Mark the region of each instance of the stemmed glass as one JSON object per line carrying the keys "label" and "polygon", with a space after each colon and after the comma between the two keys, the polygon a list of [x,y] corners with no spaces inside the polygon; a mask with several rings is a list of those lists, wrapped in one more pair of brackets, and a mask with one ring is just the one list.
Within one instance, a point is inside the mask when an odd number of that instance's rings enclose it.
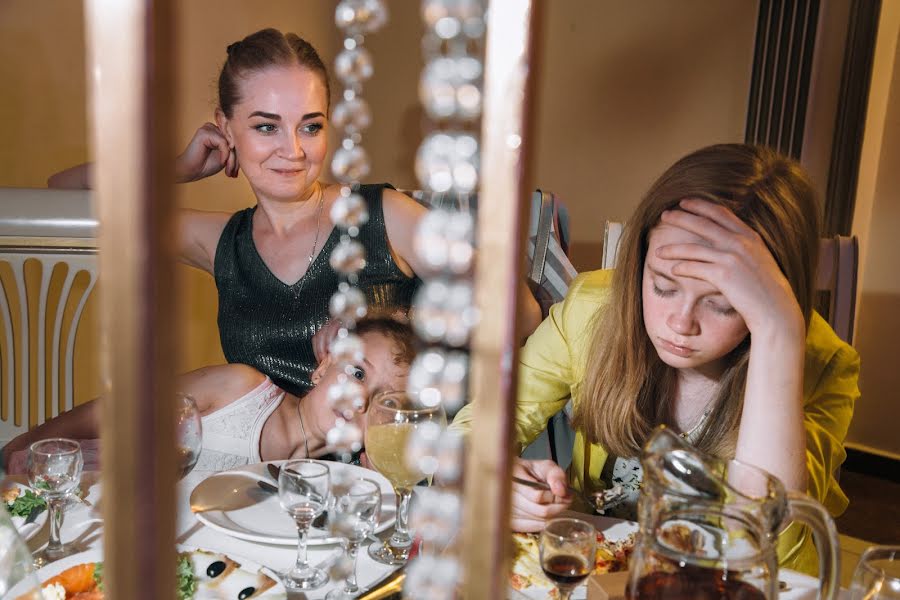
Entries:
{"label": "stemmed glass", "polygon": [[549,521],[540,535],[539,549],[541,566],[545,574],[557,586],[560,600],[568,600],[574,588],[587,578],[592,571],[595,563],[596,545],[596,531],[592,525],[582,520],[569,518],[557,518]]}
{"label": "stemmed glass", "polygon": [[359,592],[356,577],[357,555],[360,544],[374,531],[379,519],[382,500],[380,486],[372,480],[361,478],[351,481],[348,487],[340,492],[333,490],[334,500],[332,510],[332,529],[333,533],[346,539],[347,563],[346,568],[348,572],[343,589],[335,589],[326,596],[326,600],[352,600]]}
{"label": "stemmed glass", "polygon": [[65,548],[60,539],[60,531],[63,520],[63,510],[68,498],[77,488],[81,480],[83,461],[80,445],[77,441],[63,438],[54,438],[36,442],[31,445],[28,460],[28,476],[31,487],[48,501],[48,519],[50,523],[50,537],[47,545],[41,552],[34,554],[34,567],[40,568],[71,553]]}
{"label": "stemmed glass", "polygon": [[176,417],[176,439],[178,443],[177,456],[179,471],[179,478],[182,479],[195,467],[202,448],[202,429],[200,413],[193,397],[183,393],[176,393],[176,403],[175,407]]}
{"label": "stemmed glass", "polygon": [[853,576],[850,593],[852,600],[900,600],[900,546],[874,546],[867,549],[860,558]]}
{"label": "stemmed glass", "polygon": [[306,459],[288,461],[281,468],[278,480],[279,497],[282,508],[295,520],[298,533],[298,549],[296,562],[293,568],[282,574],[284,586],[294,590],[309,590],[319,588],[328,581],[327,574],[321,569],[311,566],[307,559],[307,534],[312,521],[324,511],[328,503],[330,492],[330,476],[328,466],[322,462]]}
{"label": "stemmed glass", "polygon": [[386,565],[401,565],[407,562],[412,541],[408,525],[409,504],[413,487],[419,482],[426,478],[426,473],[413,461],[407,460],[406,451],[409,439],[413,432],[424,423],[435,423],[445,426],[446,418],[441,404],[431,405],[421,401],[418,395],[400,391],[391,391],[375,395],[370,402],[366,418],[365,446],[368,459],[372,466],[391,482],[397,497],[397,512],[394,532],[387,543],[373,543],[369,548],[369,554],[375,560]]}

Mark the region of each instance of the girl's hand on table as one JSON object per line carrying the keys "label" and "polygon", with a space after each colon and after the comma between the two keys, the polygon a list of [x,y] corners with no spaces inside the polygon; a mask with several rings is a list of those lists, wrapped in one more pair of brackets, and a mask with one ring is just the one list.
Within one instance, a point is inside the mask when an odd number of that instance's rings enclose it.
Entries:
{"label": "girl's hand on table", "polygon": [[789,283],[760,236],[726,207],[702,199],[688,199],[680,202],[678,209],[664,212],[661,219],[665,224],[683,229],[702,238],[707,243],[674,244],[660,247],[656,252],[661,259],[683,261],[673,267],[672,274],[705,281],[717,288],[742,318],[751,333],[804,332],[805,325],[802,313]]}
{"label": "girl's hand on table", "polygon": [[567,479],[565,473],[555,462],[548,460],[528,460],[517,458],[514,462],[512,472],[513,476],[550,485],[552,491],[540,490],[516,483],[512,484],[512,530],[519,532],[534,532],[542,530],[547,520],[556,517],[568,508],[573,500],[567,488]]}

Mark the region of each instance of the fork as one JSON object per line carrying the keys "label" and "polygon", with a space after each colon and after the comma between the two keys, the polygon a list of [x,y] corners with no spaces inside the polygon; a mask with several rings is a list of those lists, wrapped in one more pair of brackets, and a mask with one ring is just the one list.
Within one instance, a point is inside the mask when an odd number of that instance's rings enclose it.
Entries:
{"label": "fork", "polygon": [[[566,486],[567,491],[573,494],[581,497],[598,512],[614,506],[624,499],[625,492],[622,486],[617,484],[611,488],[588,493],[584,493],[569,485]],[[512,480],[516,483],[529,487],[546,491],[552,491],[549,484],[513,476]]]}

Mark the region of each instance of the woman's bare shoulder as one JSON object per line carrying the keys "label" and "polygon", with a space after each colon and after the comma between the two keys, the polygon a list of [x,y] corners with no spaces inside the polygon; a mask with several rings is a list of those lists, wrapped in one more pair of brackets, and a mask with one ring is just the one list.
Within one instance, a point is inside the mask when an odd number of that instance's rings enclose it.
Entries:
{"label": "woman's bare shoulder", "polygon": [[229,364],[207,366],[191,371],[179,377],[178,390],[194,397],[202,413],[207,413],[227,405],[250,392],[266,380],[266,376],[255,368],[242,364],[233,363]]}

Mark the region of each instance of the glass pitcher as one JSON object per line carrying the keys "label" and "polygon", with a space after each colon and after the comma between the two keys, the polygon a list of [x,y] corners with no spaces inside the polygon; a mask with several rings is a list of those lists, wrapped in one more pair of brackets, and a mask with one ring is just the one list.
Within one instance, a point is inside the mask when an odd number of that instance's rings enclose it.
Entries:
{"label": "glass pitcher", "polygon": [[831,518],[821,504],[802,494],[787,491],[778,479],[762,470],[736,460],[724,461],[703,455],[665,427],[659,427],[647,442],[641,458],[644,476],[638,508],[640,531],[631,564],[626,596],[633,600],[706,598],[760,600],[777,598],[778,584],[776,546],[778,533],[792,521],[799,521],[811,529],[819,557],[820,598],[829,600],[837,597],[839,568],[837,531]]}

